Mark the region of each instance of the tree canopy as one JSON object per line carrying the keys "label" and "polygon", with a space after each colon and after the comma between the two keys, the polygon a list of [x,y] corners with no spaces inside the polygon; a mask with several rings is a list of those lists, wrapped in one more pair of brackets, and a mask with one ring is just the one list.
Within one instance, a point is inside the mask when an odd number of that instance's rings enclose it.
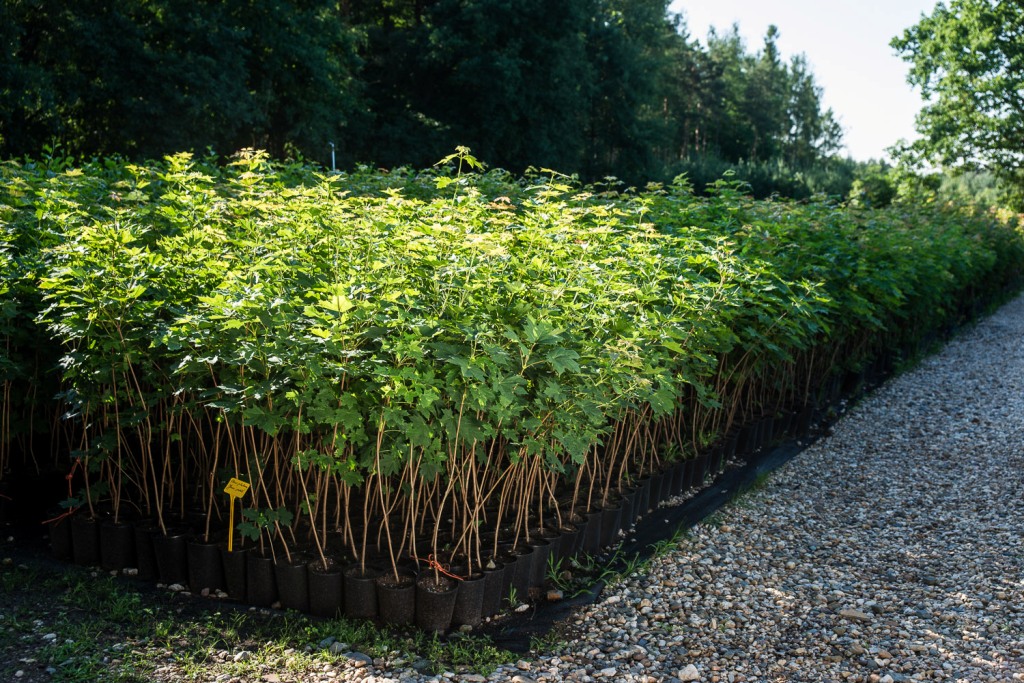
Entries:
{"label": "tree canopy", "polygon": [[905,152],[950,169],[986,169],[1021,188],[1024,177],[1024,7],[1021,3],[992,0],[951,0],[948,5],[940,2],[935,10],[892,41],[892,45],[911,66],[908,82],[920,88],[925,105],[918,117],[917,126],[923,137],[908,147]]}
{"label": "tree canopy", "polygon": [[[741,165],[766,177],[806,178],[834,164],[842,133],[802,55],[783,61],[777,48],[778,30],[772,26],[758,50],[750,52],[736,29],[710,36],[703,44],[690,36],[682,16],[668,14],[668,0],[391,0],[373,3],[348,0],[227,0],[217,3],[156,0],[100,1],[0,0],[0,155],[32,155],[57,142],[73,155],[120,154],[132,158],[151,158],[186,150],[227,155],[243,147],[264,147],[277,157],[297,153],[324,161],[333,142],[343,163],[426,166],[463,144],[491,165],[519,173],[530,167],[546,167],[592,180],[612,175],[634,183],[686,173],[713,181],[722,169]],[[818,189],[801,179],[803,194]]]}
{"label": "tree canopy", "polygon": [[45,144],[58,142],[77,154],[121,154],[135,158],[158,157],[175,151],[212,149],[226,155],[244,147],[263,147],[280,157],[288,149],[309,150],[323,146],[346,120],[356,120],[355,100],[360,88],[354,77],[356,59],[352,30],[344,25],[333,3],[325,0],[228,0],[211,4],[182,0],[128,0],[112,3],[105,0],[1,0],[0,13],[0,134],[6,154],[34,154]]}

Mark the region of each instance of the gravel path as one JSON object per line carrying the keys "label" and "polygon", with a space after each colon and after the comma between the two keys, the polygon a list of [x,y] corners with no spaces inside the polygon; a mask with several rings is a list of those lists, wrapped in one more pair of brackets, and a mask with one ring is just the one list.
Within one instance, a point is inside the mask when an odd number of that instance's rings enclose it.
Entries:
{"label": "gravel path", "polygon": [[[849,683],[936,680],[970,683],[1024,681],[1024,300],[1021,296],[912,371],[886,384],[840,419],[833,431],[776,473],[764,487],[747,494],[696,528],[673,552],[654,560],[648,569],[607,590],[598,604],[577,615],[569,641],[553,653],[500,669],[486,680],[501,681],[844,681]],[[385,672],[368,667],[353,677],[376,683],[414,680],[485,680],[452,673],[426,678],[410,670]]]}

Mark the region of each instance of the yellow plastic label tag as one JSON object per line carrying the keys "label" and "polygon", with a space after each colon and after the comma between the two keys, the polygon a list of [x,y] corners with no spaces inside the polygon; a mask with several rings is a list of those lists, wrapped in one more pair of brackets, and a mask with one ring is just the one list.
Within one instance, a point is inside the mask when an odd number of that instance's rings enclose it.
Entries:
{"label": "yellow plastic label tag", "polygon": [[223,491],[233,498],[240,498],[244,496],[250,488],[250,484],[236,478],[231,478]]}
{"label": "yellow plastic label tag", "polygon": [[234,519],[235,500],[244,496],[250,488],[250,484],[236,478],[231,478],[223,491],[231,497],[231,503],[229,513],[229,523],[228,546],[227,548],[229,553],[233,551]]}

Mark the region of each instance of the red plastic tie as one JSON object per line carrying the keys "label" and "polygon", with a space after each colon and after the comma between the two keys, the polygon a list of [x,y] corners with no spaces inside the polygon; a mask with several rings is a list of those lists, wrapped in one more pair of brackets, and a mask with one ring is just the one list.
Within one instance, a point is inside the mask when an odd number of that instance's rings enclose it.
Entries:
{"label": "red plastic tie", "polygon": [[459,581],[463,581],[464,578],[449,572],[446,565],[441,564],[435,560],[433,555],[430,554],[427,561],[429,567],[438,571],[446,576]]}

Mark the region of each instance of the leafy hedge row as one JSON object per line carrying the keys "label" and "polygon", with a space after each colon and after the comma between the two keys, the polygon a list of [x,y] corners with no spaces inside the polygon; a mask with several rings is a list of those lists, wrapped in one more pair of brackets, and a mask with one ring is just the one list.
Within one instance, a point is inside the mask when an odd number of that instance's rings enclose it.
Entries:
{"label": "leafy hedge row", "polygon": [[288,553],[297,539],[321,548],[332,530],[361,561],[377,543],[393,557],[452,551],[482,565],[502,541],[516,542],[607,501],[633,478],[707,447],[743,421],[800,407],[814,398],[827,379],[963,320],[1021,283],[1024,242],[1013,223],[934,206],[851,211],[826,203],[754,202],[723,181],[709,200],[695,197],[684,181],[636,192],[607,186],[580,187],[550,171],[518,181],[499,172],[469,173],[476,160],[462,150],[433,171],[327,175],[246,153],[225,168],[183,155],[144,167],[107,160],[75,168],[60,162],[0,165],[0,379],[3,383],[0,465],[18,467],[32,417],[61,415],[62,447],[83,458],[89,482],[73,502],[97,511],[153,515],[164,522],[197,506],[206,512],[208,531],[226,525],[225,481],[236,476],[252,483],[243,531]]}

